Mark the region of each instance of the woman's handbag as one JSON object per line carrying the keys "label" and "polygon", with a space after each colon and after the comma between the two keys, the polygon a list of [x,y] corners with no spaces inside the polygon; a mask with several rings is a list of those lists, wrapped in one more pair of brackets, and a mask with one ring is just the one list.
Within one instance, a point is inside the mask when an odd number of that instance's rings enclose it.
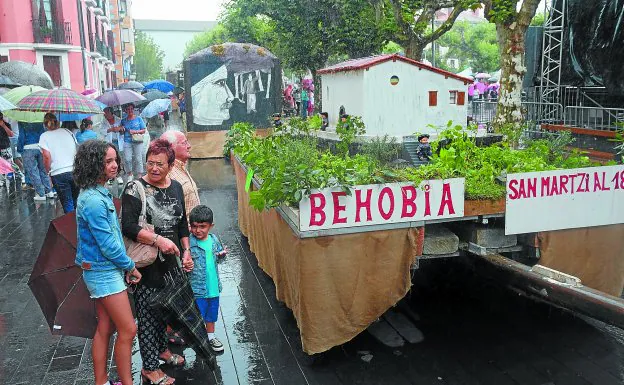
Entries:
{"label": "woman's handbag", "polygon": [[[126,249],[127,255],[134,261],[137,268],[141,268],[152,264],[156,259],[160,253],[160,250],[155,246],[149,245],[134,241],[124,236],[124,242]],[[138,223],[142,229],[154,232],[154,228],[153,225],[147,223],[146,218],[146,196],[144,187],[140,181],[136,181],[132,183],[138,191],[142,205]]]}
{"label": "woman's handbag", "polygon": [[143,135],[145,134],[133,134],[131,135],[132,139],[132,142],[137,143],[143,143],[144,138]]}

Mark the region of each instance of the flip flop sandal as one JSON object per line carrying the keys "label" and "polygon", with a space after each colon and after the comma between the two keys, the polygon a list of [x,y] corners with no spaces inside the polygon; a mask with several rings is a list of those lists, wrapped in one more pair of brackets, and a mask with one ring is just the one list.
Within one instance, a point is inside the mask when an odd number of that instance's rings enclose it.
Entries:
{"label": "flip flop sandal", "polygon": [[168,382],[171,378],[167,375],[166,374],[155,382],[151,380],[146,376],[142,373],[141,374],[143,381],[141,381],[145,384],[156,385],[172,385],[176,382],[175,381],[174,379],[173,382]]}
{"label": "flip flop sandal", "polygon": [[[170,359],[165,359],[161,357],[158,357],[162,360],[167,364],[177,367],[184,366],[185,362],[185,360],[183,356],[177,354],[173,354],[168,358]],[[182,359],[182,362],[180,362],[180,359]]]}

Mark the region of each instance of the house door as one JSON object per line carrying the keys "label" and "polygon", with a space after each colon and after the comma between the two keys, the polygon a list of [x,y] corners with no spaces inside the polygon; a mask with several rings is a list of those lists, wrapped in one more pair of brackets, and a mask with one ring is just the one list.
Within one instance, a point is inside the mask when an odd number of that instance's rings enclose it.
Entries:
{"label": "house door", "polygon": [[52,80],[55,87],[59,87],[62,85],[61,72],[61,64],[59,56],[43,56],[44,69],[50,76]]}

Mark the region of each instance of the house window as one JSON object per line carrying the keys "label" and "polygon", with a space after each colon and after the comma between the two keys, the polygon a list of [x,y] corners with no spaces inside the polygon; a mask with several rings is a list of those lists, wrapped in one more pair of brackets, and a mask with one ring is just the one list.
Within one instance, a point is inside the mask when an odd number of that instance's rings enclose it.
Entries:
{"label": "house window", "polygon": [[437,106],[437,95],[438,91],[429,91],[429,106]]}
{"label": "house window", "polygon": [[457,95],[458,91],[449,91],[450,93],[450,104],[457,104]]}
{"label": "house window", "polygon": [[465,92],[462,91],[457,93],[457,104],[460,105],[465,105]]}
{"label": "house window", "polygon": [[9,57],[8,59],[8,56],[6,56],[0,55],[0,63],[4,63],[8,61]]}

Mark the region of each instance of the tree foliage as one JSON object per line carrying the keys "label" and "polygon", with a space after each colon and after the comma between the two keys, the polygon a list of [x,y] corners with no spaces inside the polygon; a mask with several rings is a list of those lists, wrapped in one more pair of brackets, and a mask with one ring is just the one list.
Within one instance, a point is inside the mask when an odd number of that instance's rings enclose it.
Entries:
{"label": "tree foliage", "polygon": [[[438,46],[447,47],[448,51],[444,54],[438,66],[452,71],[461,70],[470,67],[476,72],[492,72],[500,69],[500,57],[498,46],[496,29],[495,25],[488,23],[479,23],[475,24],[464,21],[460,21],[455,23],[452,29],[440,38],[437,43]],[[459,68],[449,68],[446,64],[446,59],[459,59]]]}
{"label": "tree foliage", "polygon": [[135,44],[136,50],[134,62],[136,70],[137,81],[144,81],[161,78],[163,70],[163,60],[165,55],[161,48],[154,42],[153,38],[140,31],[136,31],[135,38]]}
{"label": "tree foliage", "polygon": [[[389,39],[399,44],[404,48],[406,56],[413,59],[421,60],[424,48],[429,44],[435,41],[450,30],[457,18],[464,10],[480,8],[480,2],[475,0],[368,0],[375,9],[378,19],[391,16],[394,26],[385,28],[387,32],[394,32]],[[431,22],[434,18],[437,11],[449,7],[453,8],[447,19],[435,28],[431,29]],[[386,22],[384,25],[389,26]]]}

